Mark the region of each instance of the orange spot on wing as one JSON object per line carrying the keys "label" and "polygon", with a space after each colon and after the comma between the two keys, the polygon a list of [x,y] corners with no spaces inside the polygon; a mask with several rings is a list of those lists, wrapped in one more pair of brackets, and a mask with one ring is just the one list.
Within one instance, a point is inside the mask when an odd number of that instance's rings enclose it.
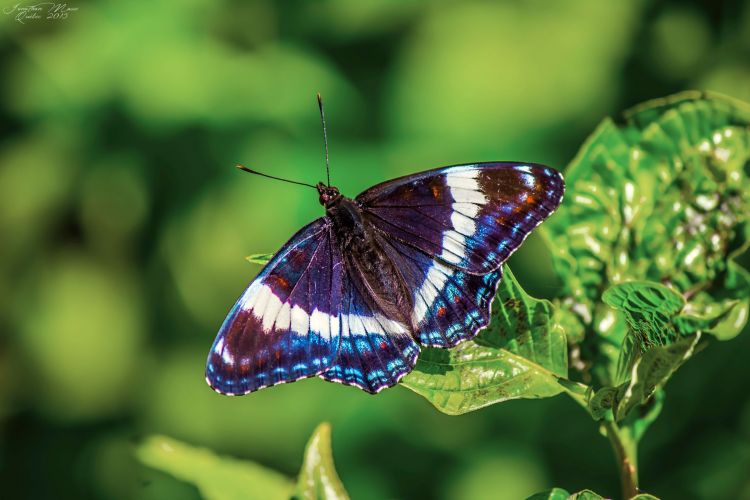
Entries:
{"label": "orange spot on wing", "polygon": [[445,316],[446,312],[446,311],[445,307],[440,307],[437,311],[437,315],[441,317]]}
{"label": "orange spot on wing", "polygon": [[433,186],[431,189],[432,193],[434,198],[437,199],[440,197],[441,193],[439,186]]}
{"label": "orange spot on wing", "polygon": [[383,341],[381,341],[379,345],[379,346],[381,350],[385,350],[387,348],[387,344]]}
{"label": "orange spot on wing", "polygon": [[290,290],[290,284],[288,280],[282,276],[273,274],[266,278],[267,282],[274,288],[279,288],[283,290]]}
{"label": "orange spot on wing", "polygon": [[533,204],[535,200],[534,197],[530,194],[526,196],[525,202],[531,204],[532,202]]}

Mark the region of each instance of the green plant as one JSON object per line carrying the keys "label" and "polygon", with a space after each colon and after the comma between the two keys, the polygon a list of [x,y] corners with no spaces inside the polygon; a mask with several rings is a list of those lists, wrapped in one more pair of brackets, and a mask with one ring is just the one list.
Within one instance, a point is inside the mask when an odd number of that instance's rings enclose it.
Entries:
{"label": "green plant", "polygon": [[[639,493],[637,449],[646,429],[658,416],[664,399],[663,386],[678,368],[707,343],[731,339],[744,328],[750,308],[750,274],[732,260],[748,247],[750,206],[750,106],[715,94],[688,92],[643,104],[626,113],[623,124],[606,119],[588,140],[566,171],[567,197],[557,214],[541,227],[564,288],[552,302],[528,296],[508,268],[494,303],[491,325],[474,339],[450,350],[424,349],[414,370],[401,383],[424,397],[440,411],[454,416],[515,398],[543,398],[565,393],[581,405],[611,442],[620,472],[623,498],[654,498]],[[306,465],[300,483],[314,486],[297,490],[301,497],[335,498],[344,495],[328,457],[323,468]],[[156,461],[147,451],[157,445],[147,443],[140,454],[150,464],[186,478],[168,457]],[[589,490],[573,494],[557,488],[532,498],[602,498]],[[270,474],[254,486],[276,483],[273,496],[287,496],[292,486]],[[335,478],[335,489],[321,488],[318,476]],[[212,494],[211,498],[231,498],[230,492]],[[208,497],[208,488],[193,478]],[[327,458],[331,448],[327,444],[322,456]]]}

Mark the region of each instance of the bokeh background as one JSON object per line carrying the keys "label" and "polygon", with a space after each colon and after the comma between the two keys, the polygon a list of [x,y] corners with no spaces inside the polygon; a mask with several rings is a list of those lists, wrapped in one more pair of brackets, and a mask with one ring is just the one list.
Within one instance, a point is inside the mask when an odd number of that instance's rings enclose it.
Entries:
{"label": "bokeh background", "polygon": [[[203,379],[205,356],[227,311],[259,268],[243,260],[247,254],[276,251],[300,226],[323,213],[312,190],[248,176],[232,168],[237,163],[311,183],[324,178],[323,146],[314,92],[321,91],[326,98],[333,182],[350,196],[381,180],[442,165],[485,160],[531,160],[563,168],[599,121],[641,101],[690,88],[710,89],[750,101],[750,2],[598,0],[471,2],[406,0],[242,1],[201,0],[136,2],[71,0],[68,19],[17,21],[13,14],[0,14],[0,492],[3,498],[149,499],[198,498],[195,488],[137,464],[131,453],[133,442],[157,432],[296,475],[306,438],[321,420],[332,422],[335,457],[342,480],[354,498],[519,498],[555,486],[619,495],[617,471],[608,444],[585,413],[567,398],[510,402],[460,417],[443,416],[418,396],[399,386],[373,398],[357,390],[312,379],[234,399],[210,392]],[[664,413],[644,437],[640,454],[642,488],[665,498],[750,498],[750,404],[748,400],[750,333],[700,353],[668,384]],[[510,263],[522,284],[536,296],[553,297],[558,286],[541,240],[532,237]]]}

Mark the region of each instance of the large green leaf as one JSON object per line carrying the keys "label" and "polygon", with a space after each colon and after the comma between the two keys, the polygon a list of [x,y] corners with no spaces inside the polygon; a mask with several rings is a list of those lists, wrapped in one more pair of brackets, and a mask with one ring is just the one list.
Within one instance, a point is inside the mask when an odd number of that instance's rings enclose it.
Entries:
{"label": "large green leaf", "polygon": [[553,306],[549,301],[535,299],[526,294],[507,267],[493,304],[490,325],[475,338],[449,350],[432,348],[424,349],[413,372],[402,380],[402,384],[426,398],[441,411],[450,414],[461,414],[495,403],[518,398],[538,398],[554,396],[567,389],[567,348],[565,332],[553,319]]}
{"label": "large green leaf", "polygon": [[333,460],[331,445],[331,428],[329,423],[323,423],[318,426],[311,437],[306,447],[303,464],[298,479],[296,496],[301,499],[308,500],[318,499],[331,500],[344,500],[349,498],[347,493],[337,474]]}
{"label": "large green leaf", "polygon": [[164,436],[154,436],[149,438],[137,448],[137,455],[141,462],[151,467],[164,471],[181,480],[194,484],[200,492],[203,498],[210,500],[224,500],[257,499],[262,500],[287,499],[294,493],[294,485],[291,480],[279,473],[254,463],[218,455],[207,449],[194,447]]}
{"label": "large green leaf", "polygon": [[698,316],[705,314],[715,317],[727,312],[716,335],[723,339],[735,336],[746,322],[750,292],[746,272],[730,260],[748,247],[750,195],[746,165],[750,158],[750,106],[712,93],[688,92],[647,103],[629,111],[623,124],[605,120],[587,141],[565,173],[568,196],[556,215],[541,228],[551,243],[555,267],[565,286],[562,303],[575,313],[587,331],[582,352],[589,356],[581,366],[594,366],[592,372],[598,384],[612,384],[616,378],[615,368],[626,331],[625,325],[599,299],[607,286],[634,280],[646,280],[666,284],[688,299]]}

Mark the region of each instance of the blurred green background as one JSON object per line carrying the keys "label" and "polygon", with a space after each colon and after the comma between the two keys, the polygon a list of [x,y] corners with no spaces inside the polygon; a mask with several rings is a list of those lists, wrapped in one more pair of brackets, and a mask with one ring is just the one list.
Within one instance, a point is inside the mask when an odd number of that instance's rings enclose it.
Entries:
{"label": "blurred green background", "polygon": [[[72,2],[68,19],[17,21],[13,13],[0,15],[0,436],[0,481],[3,498],[198,498],[194,488],[136,463],[130,449],[141,437],[157,432],[296,474],[306,439],[321,420],[332,422],[334,452],[340,476],[353,498],[519,498],[557,485],[572,491],[589,488],[610,497],[619,493],[617,470],[607,442],[583,411],[566,398],[509,402],[458,418],[439,414],[428,402],[400,386],[373,397],[357,390],[312,379],[238,398],[219,397],[203,380],[205,357],[225,313],[260,267],[246,263],[244,255],[274,251],[303,224],[323,213],[312,190],[243,175],[232,168],[237,163],[311,183],[324,178],[323,149],[314,92],[321,91],[326,100],[333,182],[350,196],[381,180],[451,163],[493,160],[529,160],[563,168],[599,121],[639,102],[689,88],[712,89],[750,102],[750,2],[602,0],[469,2],[407,0],[223,1]],[[750,498],[750,404],[748,394],[750,334],[714,346],[691,360],[668,385],[665,409],[640,446],[642,488],[664,498]],[[531,238],[510,263],[522,284],[536,296],[553,296],[558,285],[540,238]]]}

